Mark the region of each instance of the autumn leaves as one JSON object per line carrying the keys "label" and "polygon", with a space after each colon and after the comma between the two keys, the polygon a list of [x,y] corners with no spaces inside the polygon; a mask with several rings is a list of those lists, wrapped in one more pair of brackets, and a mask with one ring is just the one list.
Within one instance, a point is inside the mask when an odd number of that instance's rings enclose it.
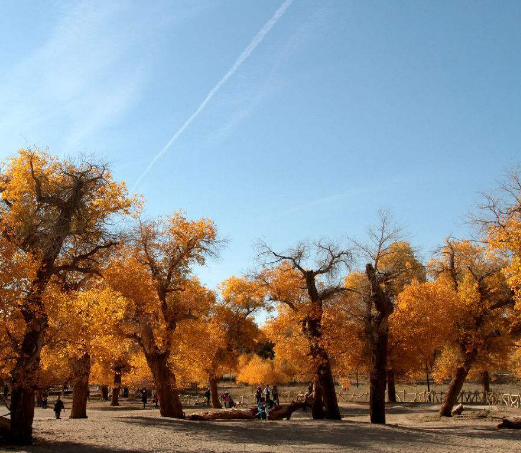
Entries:
{"label": "autumn leaves", "polygon": [[[22,150],[6,162],[0,174],[0,377],[11,380],[11,433],[17,443],[31,442],[35,390],[66,381],[74,385],[72,417],[86,417],[88,382],[115,386],[155,386],[162,416],[184,417],[177,388],[191,382],[210,384],[213,406],[218,408],[217,378],[232,370],[241,382],[253,384],[313,381],[312,415],[316,418],[340,419],[335,382],[348,380],[352,373],[369,376],[371,387],[371,422],[384,424],[386,384],[391,401],[395,379],[426,377],[453,379],[440,413],[448,415],[466,377],[516,367],[516,342],[520,331],[519,302],[521,295],[521,184],[514,174],[497,197],[488,197],[481,223],[481,242],[448,239],[425,265],[410,244],[402,239],[385,212],[365,244],[353,241],[344,248],[332,242],[302,243],[282,252],[260,244],[260,268],[251,275],[228,278],[215,292],[208,289],[193,275],[193,269],[218,253],[222,243],[210,219],[189,220],[180,211],[162,219],[146,220],[140,217],[141,201],[128,195],[124,183],[115,181],[106,167],[86,161],[75,163],[57,159],[40,150]],[[263,327],[255,324],[255,315],[264,308],[272,314]]]}

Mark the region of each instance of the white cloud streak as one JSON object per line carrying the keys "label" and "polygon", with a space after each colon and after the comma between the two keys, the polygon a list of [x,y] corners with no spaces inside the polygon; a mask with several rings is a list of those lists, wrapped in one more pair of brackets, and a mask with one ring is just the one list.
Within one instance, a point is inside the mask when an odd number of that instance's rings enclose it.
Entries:
{"label": "white cloud streak", "polygon": [[248,58],[258,45],[262,42],[265,37],[292,4],[294,0],[286,0],[277,10],[272,17],[259,31],[250,43],[227,72],[208,94],[204,100],[196,110],[177,131],[163,148],[156,154],[142,174],[138,178],[131,191],[134,192],[143,180],[152,169],[156,163],[167,151],[189,126],[193,121],[204,109],[214,96],[226,82],[239,68]]}

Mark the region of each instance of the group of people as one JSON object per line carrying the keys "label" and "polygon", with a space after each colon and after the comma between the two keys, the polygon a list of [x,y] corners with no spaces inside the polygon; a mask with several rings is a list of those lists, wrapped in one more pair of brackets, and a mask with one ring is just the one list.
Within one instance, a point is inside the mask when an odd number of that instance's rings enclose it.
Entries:
{"label": "group of people", "polygon": [[278,406],[279,402],[279,394],[277,386],[275,385],[272,387],[268,384],[263,390],[261,386],[258,386],[256,390],[255,395],[256,404],[258,404],[263,397],[266,400],[272,399]]}
{"label": "group of people", "polygon": [[257,411],[256,415],[259,419],[264,420],[269,419],[269,413],[274,407],[279,405],[279,395],[277,386],[275,385],[271,388],[268,383],[264,389],[258,386],[255,393],[255,398],[257,407]]}

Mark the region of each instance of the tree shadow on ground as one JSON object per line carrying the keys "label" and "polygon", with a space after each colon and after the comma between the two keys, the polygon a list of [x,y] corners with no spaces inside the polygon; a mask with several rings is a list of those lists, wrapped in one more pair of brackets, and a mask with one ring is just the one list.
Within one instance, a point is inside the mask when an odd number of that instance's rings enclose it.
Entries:
{"label": "tree shadow on ground", "polygon": [[34,441],[33,445],[23,446],[4,444],[0,443],[1,451],[4,452],[15,452],[26,453],[29,451],[32,453],[108,453],[142,453],[142,450],[134,450],[122,449],[111,446],[106,447],[74,442],[50,441],[44,441],[37,438]]}
{"label": "tree shadow on ground", "polygon": [[348,448],[377,448],[380,444],[395,448],[398,452],[401,446],[413,443],[424,444],[428,443],[450,447],[451,443],[437,433],[428,436],[421,430],[411,430],[407,428],[397,427],[391,425],[379,426],[356,422],[323,420],[304,421],[297,424],[285,421],[262,421],[258,420],[244,421],[191,421],[142,417],[125,417],[120,420],[126,423],[137,424],[143,426],[160,426],[189,434],[202,434],[210,437],[237,444],[261,444],[265,446],[274,446],[280,444],[300,446],[311,445],[321,445],[321,449],[328,451],[326,446],[332,446]]}

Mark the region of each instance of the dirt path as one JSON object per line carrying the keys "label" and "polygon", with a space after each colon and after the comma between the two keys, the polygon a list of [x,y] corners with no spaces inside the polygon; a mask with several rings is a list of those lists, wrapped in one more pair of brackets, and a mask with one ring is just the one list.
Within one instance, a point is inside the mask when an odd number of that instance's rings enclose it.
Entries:
{"label": "dirt path", "polygon": [[[35,428],[36,445],[26,448],[0,447],[0,451],[10,451],[40,453],[167,452],[308,452],[329,451],[419,452],[423,453],[434,452],[474,451],[493,452],[521,452],[521,431],[496,430],[498,420],[493,418],[476,418],[479,408],[473,408],[465,418],[442,420],[436,417],[436,406],[395,405],[389,409],[388,426],[377,426],[368,424],[367,407],[360,405],[342,405],[344,420],[336,422],[311,420],[309,414],[299,412],[289,421],[233,421],[201,422],[166,419],[160,417],[157,409],[140,409],[138,404],[125,403],[123,407],[113,408],[106,403],[92,402],[89,407],[87,420],[70,420],[66,411],[62,420],[55,420],[51,409],[36,411]],[[503,413],[492,412],[492,416],[498,416]],[[517,409],[511,414],[521,415]],[[188,408],[187,413],[198,411]]]}

